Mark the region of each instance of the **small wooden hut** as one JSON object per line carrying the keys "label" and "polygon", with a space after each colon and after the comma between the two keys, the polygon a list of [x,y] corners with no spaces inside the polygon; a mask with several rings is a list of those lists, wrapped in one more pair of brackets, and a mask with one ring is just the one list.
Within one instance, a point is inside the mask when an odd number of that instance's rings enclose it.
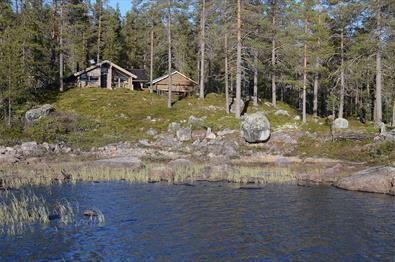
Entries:
{"label": "small wooden hut", "polygon": [[119,88],[123,88],[134,89],[133,82],[135,80],[137,80],[137,76],[125,69],[108,60],[105,60],[74,74],[77,79],[77,85],[80,87],[98,87],[110,89]]}
{"label": "small wooden hut", "polygon": [[137,76],[137,79],[133,79],[133,85],[134,89],[143,89],[145,84],[149,82],[149,80],[146,74],[144,69],[129,69],[128,71]]}
{"label": "small wooden hut", "polygon": [[[171,74],[172,92],[173,94],[186,96],[194,94],[196,92],[198,85],[198,83],[189,78],[183,74],[177,71],[175,71]],[[153,87],[153,91],[158,93],[159,94],[163,94],[168,93],[168,87],[169,75],[165,75],[152,81]]]}

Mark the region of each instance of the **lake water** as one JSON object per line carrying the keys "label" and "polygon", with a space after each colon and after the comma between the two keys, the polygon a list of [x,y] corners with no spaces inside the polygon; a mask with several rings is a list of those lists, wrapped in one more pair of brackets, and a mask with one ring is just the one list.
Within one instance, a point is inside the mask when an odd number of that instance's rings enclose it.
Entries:
{"label": "lake water", "polygon": [[[79,216],[75,224],[66,226],[52,222],[47,226],[37,225],[21,235],[13,237],[2,237],[0,244],[0,261],[52,260],[81,261],[313,261],[395,261],[395,197],[382,195],[343,191],[328,187],[299,187],[295,185],[268,185],[259,190],[240,190],[228,184],[212,183],[202,183],[193,187],[162,184],[131,184],[124,182],[110,182],[106,183],[81,183],[74,185],[54,186],[34,191],[39,194],[47,195],[48,201],[61,201],[65,199],[74,203],[80,203]],[[85,208],[99,208],[105,216],[105,225],[90,224],[81,214]]]}

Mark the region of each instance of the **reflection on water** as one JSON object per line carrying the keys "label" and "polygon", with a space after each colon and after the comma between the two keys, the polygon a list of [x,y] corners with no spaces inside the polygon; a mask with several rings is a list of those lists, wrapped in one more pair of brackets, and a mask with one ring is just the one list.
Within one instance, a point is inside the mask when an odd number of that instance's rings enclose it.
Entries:
{"label": "reflection on water", "polygon": [[87,208],[99,208],[105,216],[105,226],[87,223],[81,215],[75,226],[63,226],[55,223],[44,226],[37,226],[22,235],[3,239],[0,243],[0,261],[9,260],[60,260],[151,261],[238,261],[242,260],[257,261],[268,260],[353,261],[372,260],[395,261],[395,198],[390,196],[349,192],[326,187],[300,187],[293,185],[268,185],[260,190],[237,190],[228,185],[215,183],[209,184],[203,183],[195,187],[175,186],[164,184],[131,184],[119,182],[97,184],[89,183],[58,186],[42,189],[36,192],[46,195],[48,200],[54,202],[65,199],[80,204],[80,213]]}

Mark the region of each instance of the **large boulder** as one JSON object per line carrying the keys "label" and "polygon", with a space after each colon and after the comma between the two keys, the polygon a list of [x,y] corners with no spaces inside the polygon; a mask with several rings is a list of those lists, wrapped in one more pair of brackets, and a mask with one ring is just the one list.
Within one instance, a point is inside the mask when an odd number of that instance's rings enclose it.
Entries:
{"label": "large boulder", "polygon": [[43,117],[47,116],[51,113],[55,111],[54,107],[53,106],[49,104],[46,104],[38,108],[32,109],[26,112],[25,115],[25,119],[27,123],[31,123],[36,121],[42,118]]}
{"label": "large boulder", "polygon": [[349,176],[345,177],[339,179],[335,184],[338,188],[355,191],[359,191],[395,195],[395,168],[386,166],[381,166],[377,167],[373,167],[359,172],[354,175]]}
{"label": "large boulder", "polygon": [[343,118],[338,118],[333,121],[332,127],[338,129],[344,129],[348,128],[348,120],[347,120]]}
{"label": "large boulder", "polygon": [[177,139],[182,142],[186,141],[190,141],[192,138],[192,132],[190,128],[180,128],[182,129],[178,129],[176,133]]}
{"label": "large boulder", "polygon": [[270,123],[266,116],[263,112],[257,112],[252,114],[247,114],[242,117],[240,131],[242,136],[247,142],[252,143],[264,142],[268,140],[270,136]]}

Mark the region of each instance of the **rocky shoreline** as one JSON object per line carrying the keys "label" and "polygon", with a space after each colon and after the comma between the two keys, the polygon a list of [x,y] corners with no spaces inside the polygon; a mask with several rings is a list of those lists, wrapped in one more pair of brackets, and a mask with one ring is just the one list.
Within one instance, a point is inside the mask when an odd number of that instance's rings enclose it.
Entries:
{"label": "rocky shoreline", "polygon": [[[0,147],[0,178],[5,176],[9,177],[10,170],[16,169],[41,171],[40,167],[44,166],[50,169],[54,166],[79,164],[79,168],[86,166],[103,166],[110,169],[125,168],[129,170],[139,170],[144,168],[147,164],[151,166],[145,175],[148,182],[170,181],[174,182],[175,172],[186,172],[198,165],[200,174],[193,174],[193,180],[240,182],[248,184],[267,181],[267,177],[263,176],[259,177],[260,173],[283,169],[292,174],[292,180],[299,185],[304,186],[323,184],[349,190],[379,193],[395,195],[395,168],[388,166],[370,167],[364,162],[353,162],[327,158],[317,158],[289,155],[297,144],[299,139],[304,136],[317,136],[317,134],[287,128],[287,131],[278,130],[270,134],[270,140],[264,143],[250,144],[240,137],[239,130],[225,129],[214,133],[210,128],[192,128],[201,125],[203,119],[191,116],[188,122],[188,127],[183,127],[178,123],[170,123],[167,132],[160,133],[151,127],[146,133],[149,139],[143,139],[137,142],[122,142],[86,150],[74,149],[63,144],[37,143],[33,141],[22,143],[13,147]],[[248,135],[249,140],[267,140],[269,133],[262,134],[248,130],[244,130]],[[58,172],[52,178],[57,181],[72,180],[65,172]],[[254,167],[254,173],[242,174],[237,167]],[[247,128],[254,128],[254,122],[250,122]],[[232,173],[237,174],[237,179],[232,178]],[[21,172],[17,176],[24,176]],[[271,127],[265,126],[266,130]]]}

